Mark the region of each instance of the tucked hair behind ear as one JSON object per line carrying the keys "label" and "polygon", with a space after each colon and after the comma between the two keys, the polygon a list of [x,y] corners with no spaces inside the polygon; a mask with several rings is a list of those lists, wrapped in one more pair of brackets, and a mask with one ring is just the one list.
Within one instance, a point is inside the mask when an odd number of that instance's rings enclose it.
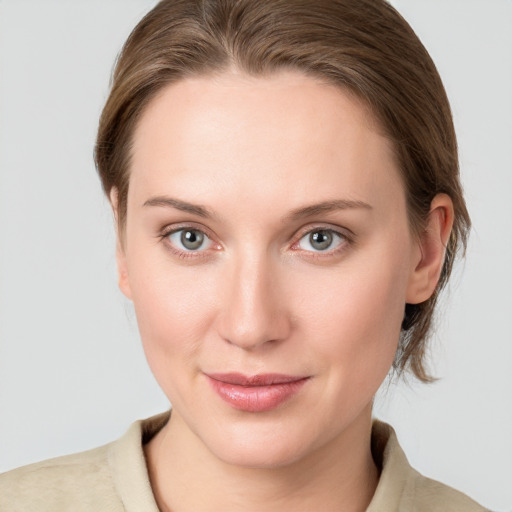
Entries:
{"label": "tucked hair behind ear", "polygon": [[438,286],[432,297],[424,303],[407,306],[395,366],[399,373],[408,368],[422,381],[431,380],[425,368],[425,352],[438,294],[449,278],[458,248],[465,246],[470,223],[459,179],[457,146],[449,104],[439,75],[428,53],[406,21],[385,0],[163,0],[150,11],[131,33],[118,59],[113,76],[111,92],[101,117],[95,152],[96,163],[106,194],[115,186],[118,194],[118,221],[121,235],[125,227],[132,141],[135,125],[150,100],[166,85],[188,76],[201,75],[234,68],[249,74],[262,76],[284,69],[294,69],[326,81],[354,94],[366,103],[386,134],[393,143],[405,188],[411,229],[419,236],[424,228],[432,199],[439,193],[448,193],[454,204],[455,222],[446,251],[446,258]]}

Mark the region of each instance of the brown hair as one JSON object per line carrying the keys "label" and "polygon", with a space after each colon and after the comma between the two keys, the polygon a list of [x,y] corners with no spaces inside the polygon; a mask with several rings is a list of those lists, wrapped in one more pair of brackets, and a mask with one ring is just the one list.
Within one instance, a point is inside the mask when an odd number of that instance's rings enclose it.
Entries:
{"label": "brown hair", "polygon": [[448,194],[454,203],[455,219],[439,284],[432,298],[420,304],[406,306],[400,341],[394,365],[399,374],[408,367],[422,382],[431,380],[424,366],[426,344],[439,291],[447,283],[458,247],[465,246],[470,223],[459,180],[457,146],[449,103],[439,75],[429,55],[407,22],[385,0],[163,0],[143,18],[130,35],[119,56],[113,75],[111,92],[101,116],[95,151],[95,160],[106,194],[115,186],[118,194],[118,224],[122,234],[126,218],[132,136],[137,122],[149,101],[165,86],[187,76],[205,74],[233,67],[252,75],[264,75],[285,68],[292,68],[327,81],[355,94],[367,104],[394,145],[406,192],[410,223],[414,233],[421,234],[434,195],[443,192]]}

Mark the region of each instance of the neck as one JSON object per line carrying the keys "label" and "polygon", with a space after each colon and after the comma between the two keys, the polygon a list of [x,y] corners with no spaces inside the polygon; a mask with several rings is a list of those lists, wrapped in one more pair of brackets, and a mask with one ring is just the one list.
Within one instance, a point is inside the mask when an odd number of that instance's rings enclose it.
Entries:
{"label": "neck", "polygon": [[225,462],[216,457],[187,427],[180,416],[173,411],[170,421],[145,447],[150,479],[157,503],[163,512],[186,512],[200,510],[222,511],[227,510],[248,512],[265,510],[269,512],[291,510],[298,512],[316,510],[342,510],[346,512],[364,512],[372,499],[378,480],[378,472],[371,455],[371,408],[348,427],[343,434],[298,461],[281,467],[263,468],[239,467]]}

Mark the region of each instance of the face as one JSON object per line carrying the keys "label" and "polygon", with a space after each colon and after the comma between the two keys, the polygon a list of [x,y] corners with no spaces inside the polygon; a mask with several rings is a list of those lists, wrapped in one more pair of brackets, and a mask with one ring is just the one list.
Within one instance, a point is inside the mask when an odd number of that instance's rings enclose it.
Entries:
{"label": "face", "polygon": [[253,78],[234,73],[184,80],[167,87],[151,102],[141,119],[134,136],[125,239],[119,253],[120,286],[134,304],[144,348],[153,373],[173,405],[173,421],[180,422],[212,455],[231,463],[254,466],[281,465],[305,457],[341,439],[354,424],[369,424],[372,398],[390,368],[397,346],[404,307],[413,294],[420,250],[409,229],[404,192],[390,144],[361,103],[338,89],[297,73],[285,72],[267,78]]}

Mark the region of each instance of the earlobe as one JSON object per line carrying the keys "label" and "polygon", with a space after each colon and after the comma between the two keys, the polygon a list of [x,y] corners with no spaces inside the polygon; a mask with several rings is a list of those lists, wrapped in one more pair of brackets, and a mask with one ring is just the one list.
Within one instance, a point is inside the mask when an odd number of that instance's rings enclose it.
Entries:
{"label": "earlobe", "polygon": [[411,304],[417,304],[428,300],[434,292],[438,283],[444,263],[446,248],[453,224],[454,215],[453,202],[447,194],[437,194],[432,202],[426,227],[418,241],[418,257],[412,272],[408,287],[406,301]]}
{"label": "earlobe", "polygon": [[126,258],[125,251],[120,241],[119,236],[117,236],[116,249],[116,257],[118,273],[118,285],[121,291],[128,299],[132,300],[131,287],[130,288],[128,268]]}
{"label": "earlobe", "polygon": [[120,231],[118,211],[118,191],[114,186],[110,192],[109,197],[114,216],[116,235],[116,258],[118,274],[118,285],[121,291],[127,298],[131,300],[131,290],[129,280],[128,268],[124,246]]}

